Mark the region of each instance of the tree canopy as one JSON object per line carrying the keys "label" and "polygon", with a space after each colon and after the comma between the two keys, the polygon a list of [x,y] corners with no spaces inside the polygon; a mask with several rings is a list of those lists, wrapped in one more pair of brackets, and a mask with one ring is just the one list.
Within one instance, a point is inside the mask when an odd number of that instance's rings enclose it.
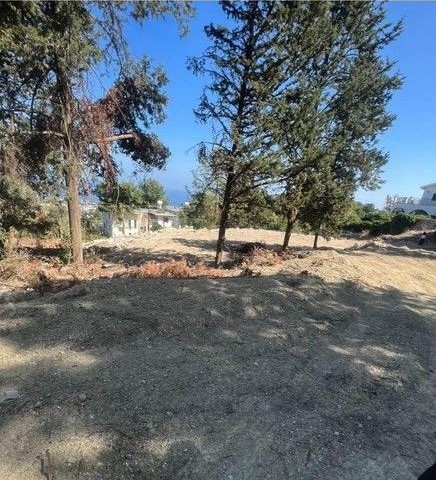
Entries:
{"label": "tree canopy", "polygon": [[[402,24],[391,24],[387,21],[384,6],[377,2],[354,2],[342,1],[302,2],[220,2],[233,27],[210,25],[205,30],[211,44],[202,56],[190,64],[194,72],[206,75],[210,79],[195,115],[202,121],[209,121],[215,126],[216,136],[211,146],[200,149],[200,163],[205,187],[214,189],[220,197],[221,215],[217,246],[216,264],[220,262],[231,207],[238,202],[247,202],[256,197],[252,191],[271,184],[282,193],[278,204],[288,221],[282,248],[287,248],[292,229],[304,204],[306,219],[320,216],[334,229],[333,218],[358,187],[373,188],[378,185],[380,172],[389,157],[378,145],[378,136],[392,124],[394,117],[388,110],[388,104],[393,92],[401,86],[401,77],[393,70],[394,64],[383,55],[382,50],[400,34]],[[328,198],[328,209],[322,202]]]}
{"label": "tree canopy", "polygon": [[[162,70],[153,68],[146,57],[135,62],[130,55],[124,32],[127,19],[142,23],[147,20],[172,13],[184,31],[192,11],[190,2],[54,2],[37,1],[33,2],[3,2],[0,6],[0,121],[1,163],[3,169],[13,173],[19,171],[36,182],[47,177],[61,183],[65,180],[74,261],[82,262],[79,190],[85,178],[92,172],[113,179],[118,171],[112,154],[114,147],[129,155],[144,168],[163,167],[170,152],[149,129],[164,119],[167,99],[163,89],[167,80]],[[92,95],[87,85],[98,82],[97,68],[109,68],[114,84],[97,99]]]}
{"label": "tree canopy", "polygon": [[139,183],[138,187],[141,193],[141,206],[148,208],[156,207],[160,204],[157,202],[161,202],[162,206],[165,206],[169,204],[166,194],[164,186],[156,180],[151,178],[143,181],[144,182]]}

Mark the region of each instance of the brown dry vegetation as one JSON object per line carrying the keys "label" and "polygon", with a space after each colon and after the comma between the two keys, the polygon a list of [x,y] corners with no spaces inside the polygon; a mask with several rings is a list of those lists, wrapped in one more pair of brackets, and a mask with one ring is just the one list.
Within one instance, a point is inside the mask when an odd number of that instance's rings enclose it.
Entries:
{"label": "brown dry vegetation", "polygon": [[[279,254],[280,233],[251,230],[230,230],[226,269],[211,270],[215,232],[180,230],[155,234],[149,237],[95,242],[88,247],[88,270],[75,271],[51,257],[21,256],[22,265],[52,276],[50,288],[14,295],[5,293],[0,299],[0,478],[9,480],[72,479],[229,480],[319,480],[413,480],[435,460],[435,379],[436,257],[431,245],[424,249],[390,244],[388,238],[373,242],[344,239],[324,243],[319,251],[310,251],[311,237],[296,235],[289,253]],[[50,290],[56,282],[67,281],[80,283],[62,291]],[[17,398],[2,402],[2,395],[13,390]],[[26,285],[22,268],[14,273]]]}
{"label": "brown dry vegetation", "polygon": [[183,229],[156,232],[146,237],[132,237],[113,240],[100,240],[87,243],[84,267],[65,264],[61,259],[62,249],[55,240],[22,240],[19,251],[11,257],[0,261],[0,278],[3,289],[34,289],[38,291],[58,291],[76,284],[94,279],[113,278],[179,278],[244,276],[309,273],[328,279],[348,279],[376,286],[387,285],[404,288],[413,276],[415,281],[425,277],[424,288],[433,277],[432,259],[436,259],[436,240],[431,237],[424,249],[418,247],[419,231],[393,237],[385,236],[375,240],[341,238],[330,241],[320,240],[320,249],[314,252],[311,248],[313,236],[293,234],[291,248],[286,253],[279,252],[283,234],[279,232],[250,229],[229,229],[223,269],[213,269],[213,256],[217,232],[213,230],[199,230]]}

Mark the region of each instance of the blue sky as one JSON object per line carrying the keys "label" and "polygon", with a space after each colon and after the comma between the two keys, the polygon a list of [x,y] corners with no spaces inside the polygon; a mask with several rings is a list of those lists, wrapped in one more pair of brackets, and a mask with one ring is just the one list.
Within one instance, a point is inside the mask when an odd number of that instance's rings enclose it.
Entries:
{"label": "blue sky", "polygon": [[[357,191],[356,200],[381,206],[387,194],[399,194],[407,196],[421,196],[420,185],[436,182],[436,2],[389,2],[386,6],[390,21],[404,20],[404,31],[397,41],[386,49],[386,56],[397,61],[397,69],[405,78],[403,89],[395,93],[389,109],[398,116],[392,128],[381,137],[380,144],[390,155],[390,160],[384,169],[383,178],[385,182],[379,191]],[[171,19],[151,22],[142,27],[132,24],[128,26],[127,35],[133,54],[138,57],[145,53],[151,58],[154,64],[163,66],[170,80],[166,90],[169,97],[168,115],[165,123],[153,129],[172,152],[165,171],[153,171],[148,175],[161,181],[165,186],[172,201],[178,203],[186,199],[185,188],[192,184],[192,171],[196,169],[195,146],[210,135],[209,127],[196,123],[192,109],[197,105],[205,80],[194,76],[186,68],[187,57],[200,55],[208,44],[203,31],[204,25],[213,22],[220,22],[225,20],[218,4],[214,2],[195,2],[197,14],[190,24],[190,35],[180,39],[178,28]],[[120,158],[125,179],[135,180],[132,164],[126,159]]]}

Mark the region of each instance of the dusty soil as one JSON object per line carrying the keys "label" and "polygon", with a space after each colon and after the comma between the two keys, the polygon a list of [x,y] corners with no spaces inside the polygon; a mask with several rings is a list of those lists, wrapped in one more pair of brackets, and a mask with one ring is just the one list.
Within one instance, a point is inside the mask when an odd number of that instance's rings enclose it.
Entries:
{"label": "dusty soil", "polygon": [[[169,480],[316,479],[413,480],[436,460],[435,350],[436,300],[436,258],[433,251],[394,245],[384,240],[368,242],[343,239],[323,245],[317,253],[307,250],[312,238],[295,236],[290,254],[279,261],[273,251],[255,252],[248,260],[253,277],[181,279],[97,278],[57,293],[30,293],[0,296],[0,478],[14,480],[130,479]],[[161,261],[187,254],[208,261],[213,257],[213,231],[160,233],[148,239],[130,239],[113,246],[101,241],[95,254],[127,270],[147,260]],[[272,232],[231,230],[229,260],[240,241],[260,241],[273,248],[282,236]],[[241,275],[243,264],[230,270],[230,275]]]}

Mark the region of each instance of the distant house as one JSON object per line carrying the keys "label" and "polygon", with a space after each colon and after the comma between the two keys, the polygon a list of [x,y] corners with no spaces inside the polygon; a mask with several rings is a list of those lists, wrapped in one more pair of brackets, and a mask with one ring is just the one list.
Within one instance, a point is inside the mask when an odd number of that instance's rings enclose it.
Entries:
{"label": "distant house", "polygon": [[136,209],[125,213],[121,218],[113,213],[105,211],[102,215],[102,230],[105,235],[114,238],[124,236],[140,235],[156,229],[164,229],[179,228],[180,224],[178,214],[178,209],[169,207],[161,209]]}
{"label": "distant house", "polygon": [[158,228],[179,228],[180,225],[178,213],[178,209],[172,207],[165,209],[148,209],[146,215],[148,219],[149,229]]}
{"label": "distant house", "polygon": [[387,202],[387,208],[393,212],[412,213],[423,213],[429,215],[436,215],[436,183],[433,183],[419,187],[424,190],[421,198],[409,197],[402,197],[398,196],[388,197]]}

